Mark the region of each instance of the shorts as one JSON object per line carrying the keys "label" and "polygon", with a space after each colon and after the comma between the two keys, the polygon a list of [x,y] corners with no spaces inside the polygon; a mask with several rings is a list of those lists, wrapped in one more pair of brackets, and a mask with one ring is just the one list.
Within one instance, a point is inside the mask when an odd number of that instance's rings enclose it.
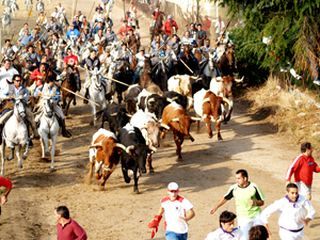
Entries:
{"label": "shorts", "polygon": [[297,184],[299,190],[299,194],[305,197],[306,199],[311,200],[311,185],[310,187],[305,184],[304,182],[300,181],[295,183]]}

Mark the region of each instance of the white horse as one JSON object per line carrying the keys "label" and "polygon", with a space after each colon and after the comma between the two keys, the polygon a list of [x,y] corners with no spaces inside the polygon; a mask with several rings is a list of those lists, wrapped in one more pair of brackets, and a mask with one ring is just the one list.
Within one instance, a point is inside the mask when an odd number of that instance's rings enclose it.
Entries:
{"label": "white horse", "polygon": [[10,9],[11,14],[12,12],[13,17],[15,17],[15,12],[19,10],[19,7],[16,1],[17,0],[11,0],[10,3],[9,7]]}
{"label": "white horse", "polygon": [[38,0],[36,4],[36,11],[40,13],[40,12],[44,12],[44,2],[42,0]]}
{"label": "white horse", "polygon": [[2,30],[5,30],[5,28],[7,32],[9,29],[10,24],[11,26],[11,17],[9,12],[8,11],[4,11],[1,21],[2,25]]}
{"label": "white horse", "polygon": [[95,126],[96,122],[96,111],[97,113],[96,107],[99,106],[103,110],[106,106],[105,91],[101,80],[102,76],[101,73],[102,69],[98,71],[96,67],[94,70],[88,73],[88,77],[91,78],[91,83],[89,88],[90,104],[92,108],[93,120],[93,126]]}
{"label": "white horse", "polygon": [[[14,157],[14,150],[16,150],[16,156],[18,160],[18,167],[21,168],[23,167],[23,162],[27,157],[29,150],[28,131],[27,126],[24,120],[26,117],[26,111],[25,106],[21,99],[16,99],[12,116],[8,120],[5,124],[3,130],[2,134],[1,151],[1,158],[2,162],[1,169],[1,175],[4,175],[5,150],[7,145],[11,150],[10,156],[5,160],[12,160]],[[21,151],[24,146],[26,151],[21,155]]]}
{"label": "white horse", "polygon": [[[42,114],[39,120],[40,124],[38,128],[38,132],[40,136],[41,147],[42,151],[42,159],[46,160],[49,156],[51,157],[51,165],[49,169],[54,170],[54,159],[56,142],[60,127],[56,116],[53,110],[53,100],[49,97],[44,97],[41,101]],[[51,139],[51,156],[50,155],[49,150],[49,139]]]}
{"label": "white horse", "polygon": [[24,2],[26,9],[26,10],[30,10],[32,8],[33,2],[32,0],[25,0]]}

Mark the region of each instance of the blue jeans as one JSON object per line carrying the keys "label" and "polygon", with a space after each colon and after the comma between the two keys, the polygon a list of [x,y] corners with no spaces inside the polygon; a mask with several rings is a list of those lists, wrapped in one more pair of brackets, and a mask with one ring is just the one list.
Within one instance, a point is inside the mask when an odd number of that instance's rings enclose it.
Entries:
{"label": "blue jeans", "polygon": [[188,234],[189,233],[186,233],[182,234],[169,231],[168,230],[165,234],[166,238],[166,240],[187,240]]}

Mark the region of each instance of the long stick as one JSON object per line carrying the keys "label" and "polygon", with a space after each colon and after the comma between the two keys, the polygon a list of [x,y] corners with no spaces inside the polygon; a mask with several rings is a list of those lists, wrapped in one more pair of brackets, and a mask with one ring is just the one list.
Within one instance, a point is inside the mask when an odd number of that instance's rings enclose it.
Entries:
{"label": "long stick", "polygon": [[193,74],[194,74],[194,73],[188,65],[181,59],[179,59],[188,70]]}
{"label": "long stick", "polygon": [[75,95],[76,96],[81,98],[82,99],[87,100],[87,101],[92,103],[99,107],[101,106],[97,103],[91,100],[86,98],[81,95],[74,92],[66,88],[61,86],[61,90],[62,89],[66,91]]}
{"label": "long stick", "polygon": [[106,78],[112,81],[116,82],[125,86],[128,86],[129,88],[130,85],[122,82],[118,80],[114,79],[110,77],[104,76]]}

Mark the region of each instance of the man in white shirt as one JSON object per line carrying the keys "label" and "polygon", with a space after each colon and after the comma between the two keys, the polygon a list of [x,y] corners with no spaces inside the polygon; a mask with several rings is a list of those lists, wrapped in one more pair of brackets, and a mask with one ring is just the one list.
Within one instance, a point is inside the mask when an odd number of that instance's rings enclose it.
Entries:
{"label": "man in white shirt", "polygon": [[165,218],[166,224],[166,231],[165,235],[167,240],[187,240],[188,236],[188,221],[192,219],[196,215],[193,209],[193,205],[188,200],[183,197],[179,195],[179,187],[177,183],[173,182],[168,184],[168,196],[164,197],[161,201],[161,205],[160,209],[158,213],[154,218],[148,225],[149,228],[154,228],[151,237],[152,239],[157,231],[163,214]]}
{"label": "man in white shirt", "polygon": [[315,211],[310,201],[303,196],[298,194],[298,186],[294,183],[289,183],[287,186],[287,195],[284,197],[276,201],[263,210],[260,217],[263,223],[268,227],[268,219],[270,215],[276,212],[280,212],[280,216],[278,221],[279,227],[279,235],[281,240],[299,240],[303,239],[304,231],[304,226],[308,224],[314,217]]}
{"label": "man in white shirt", "polygon": [[206,238],[205,240],[239,240],[240,238],[240,233],[239,229],[234,227],[235,225],[236,214],[232,212],[227,211],[223,211],[220,215],[219,220],[220,224],[220,228],[219,228],[214,231],[209,233]]}
{"label": "man in white shirt", "polygon": [[8,96],[9,92],[10,84],[12,84],[12,78],[15,74],[19,74],[17,70],[13,67],[11,65],[11,61],[10,59],[6,59],[4,62],[4,67],[3,65],[0,69],[0,98],[4,98]]}

